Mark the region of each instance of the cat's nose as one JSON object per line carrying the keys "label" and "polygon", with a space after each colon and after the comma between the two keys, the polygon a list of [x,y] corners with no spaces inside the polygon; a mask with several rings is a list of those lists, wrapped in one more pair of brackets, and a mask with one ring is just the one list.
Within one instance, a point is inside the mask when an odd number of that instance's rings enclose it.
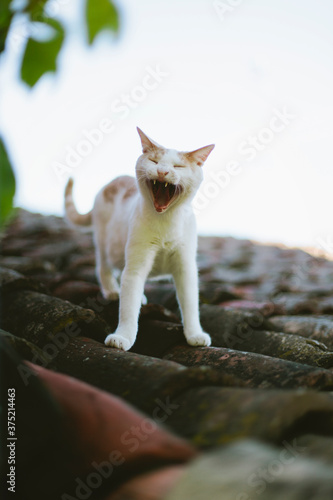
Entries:
{"label": "cat's nose", "polygon": [[165,171],[157,170],[157,172],[158,176],[162,178],[166,176],[168,173],[169,175],[169,171]]}

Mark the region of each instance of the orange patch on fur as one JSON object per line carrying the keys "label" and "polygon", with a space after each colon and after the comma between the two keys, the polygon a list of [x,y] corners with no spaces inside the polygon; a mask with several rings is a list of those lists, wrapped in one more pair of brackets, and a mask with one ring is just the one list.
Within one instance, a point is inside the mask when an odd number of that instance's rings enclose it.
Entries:
{"label": "orange patch on fur", "polygon": [[121,176],[115,179],[104,188],[103,193],[105,201],[110,202],[114,200],[116,196],[122,194],[123,199],[127,199],[137,193],[137,186],[135,178],[128,176]]}

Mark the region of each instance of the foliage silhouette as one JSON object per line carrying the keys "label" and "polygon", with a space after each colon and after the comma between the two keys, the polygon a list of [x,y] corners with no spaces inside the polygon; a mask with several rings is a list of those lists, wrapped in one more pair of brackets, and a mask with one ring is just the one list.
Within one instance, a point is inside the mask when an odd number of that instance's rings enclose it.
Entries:
{"label": "foliage silhouette", "polygon": [[[25,16],[28,30],[34,27],[35,35],[39,26],[50,35],[45,39],[30,35],[26,43],[21,63],[20,74],[21,80],[31,88],[36,84],[45,73],[56,72],[58,57],[61,52],[68,28],[63,25],[56,15],[52,15],[48,7],[47,0],[29,0],[21,5],[13,0],[1,0],[0,5],[0,54],[10,49],[9,43],[10,29],[16,16]],[[117,9],[111,0],[85,0],[84,10],[85,14],[85,31],[88,44],[92,45],[101,31],[108,30],[116,34],[119,30],[119,17]],[[0,198],[1,202],[0,227],[4,224],[5,220],[11,212],[15,190],[15,177],[3,139],[0,135]]]}

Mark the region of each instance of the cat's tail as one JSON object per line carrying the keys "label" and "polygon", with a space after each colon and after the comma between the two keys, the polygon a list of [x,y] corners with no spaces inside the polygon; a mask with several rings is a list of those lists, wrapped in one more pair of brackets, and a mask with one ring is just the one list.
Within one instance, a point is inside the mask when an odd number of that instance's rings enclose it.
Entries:
{"label": "cat's tail", "polygon": [[80,214],[77,210],[75,206],[72,193],[73,187],[74,182],[72,178],[70,178],[66,186],[65,191],[65,213],[68,220],[73,224],[88,227],[86,226],[91,226],[92,222],[92,211],[86,214]]}

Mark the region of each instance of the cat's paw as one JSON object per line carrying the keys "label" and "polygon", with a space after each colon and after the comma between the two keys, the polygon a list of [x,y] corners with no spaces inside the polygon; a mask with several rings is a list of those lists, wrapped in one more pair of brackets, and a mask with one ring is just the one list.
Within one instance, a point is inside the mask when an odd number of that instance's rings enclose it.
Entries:
{"label": "cat's paw", "polygon": [[129,350],[132,347],[133,343],[131,343],[129,339],[126,338],[121,335],[114,333],[113,334],[109,334],[106,338],[104,342],[107,346],[124,350],[125,351]]}
{"label": "cat's paw", "polygon": [[111,301],[115,301],[119,300],[119,291],[115,290],[112,290],[102,289],[102,294],[104,298]]}
{"label": "cat's paw", "polygon": [[210,346],[211,344],[211,339],[210,335],[204,332],[199,332],[199,333],[189,336],[186,337],[187,342],[189,345],[196,346]]}

